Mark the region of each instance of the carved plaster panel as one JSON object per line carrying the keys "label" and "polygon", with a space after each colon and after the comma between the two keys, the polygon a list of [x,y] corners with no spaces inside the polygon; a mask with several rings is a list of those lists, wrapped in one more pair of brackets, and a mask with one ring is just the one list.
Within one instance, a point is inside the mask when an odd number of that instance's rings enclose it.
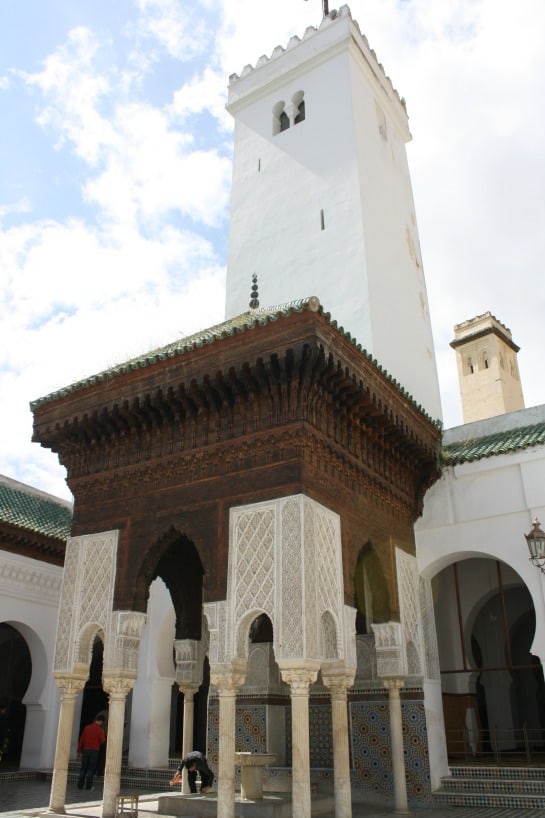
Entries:
{"label": "carved plaster panel", "polygon": [[100,631],[105,637],[110,633],[116,565],[118,530],[70,538],[67,543],[60,607],[55,658],[55,671],[71,672],[76,663],[88,664],[90,658],[93,637]]}
{"label": "carved plaster panel", "polygon": [[141,633],[146,620],[146,615],[142,613],[133,611],[115,611],[111,617],[109,638],[106,638],[104,656],[104,673],[113,673],[119,670],[128,671],[136,675]]}
{"label": "carved plaster panel", "polygon": [[407,672],[411,676],[421,676],[424,672],[420,601],[419,586],[419,577],[416,558],[396,547],[396,561],[399,596],[400,617],[403,628],[403,633]]}
{"label": "carved plaster panel", "polygon": [[372,624],[372,628],[375,638],[377,673],[377,677],[398,676],[406,676],[405,647],[403,639],[403,629],[401,624],[394,621],[389,622],[380,624]]}
{"label": "carved plaster panel", "polygon": [[203,606],[203,614],[206,620],[209,634],[209,640],[208,653],[210,663],[221,664],[226,662],[227,650],[227,640],[226,627],[227,613],[226,611],[227,605],[225,601],[206,603]]}
{"label": "carved plaster panel", "polygon": [[428,679],[440,679],[440,667],[437,640],[431,581],[421,576],[419,582],[422,631],[424,645],[425,667],[425,674]]}
{"label": "carved plaster panel", "polygon": [[0,567],[0,584],[4,596],[15,596],[19,599],[24,599],[54,606],[58,606],[62,587],[62,568],[38,562],[29,558],[13,556],[3,551]]}
{"label": "carved plaster panel", "polygon": [[[231,510],[227,618],[226,629],[228,649],[227,661],[234,656],[246,657],[248,649],[248,633],[251,622],[262,613],[266,613],[273,625],[275,655],[279,661],[310,659],[316,661],[345,659],[348,652],[355,668],[354,615],[346,615],[344,603],[340,526],[339,516],[301,494],[271,502],[255,504]],[[345,635],[348,621],[352,623],[350,634]]]}
{"label": "carved plaster panel", "polygon": [[304,637],[304,622],[310,612],[306,609],[305,590],[302,586],[303,544],[301,536],[302,523],[301,518],[301,505],[298,497],[292,497],[282,503],[280,561],[278,576],[281,584],[279,598],[280,605],[278,627],[280,633],[277,639],[275,631],[275,642],[278,642],[279,658],[302,657],[309,655]]}
{"label": "carved plaster panel", "polygon": [[202,682],[202,674],[205,649],[205,645],[202,640],[182,639],[184,640],[175,640],[174,644],[176,664],[176,681],[180,687],[189,685],[199,687]]}

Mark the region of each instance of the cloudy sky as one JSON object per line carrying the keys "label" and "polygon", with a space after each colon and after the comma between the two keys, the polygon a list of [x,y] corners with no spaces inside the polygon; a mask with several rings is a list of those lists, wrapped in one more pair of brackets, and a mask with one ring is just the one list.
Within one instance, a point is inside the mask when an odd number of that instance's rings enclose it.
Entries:
{"label": "cloudy sky", "polygon": [[[321,19],[319,0],[0,0],[0,472],[65,498],[70,496],[55,455],[30,442],[32,425],[29,401],[146,350],[222,320],[233,126],[224,109],[227,77]],[[401,95],[406,97],[413,139],[408,149],[435,338],[446,427],[462,422],[454,354],[449,346],[454,324],[489,310],[511,329],[520,349],[519,361],[527,407],[545,402],[545,151],[545,1],[531,0],[352,0],[351,11]]]}

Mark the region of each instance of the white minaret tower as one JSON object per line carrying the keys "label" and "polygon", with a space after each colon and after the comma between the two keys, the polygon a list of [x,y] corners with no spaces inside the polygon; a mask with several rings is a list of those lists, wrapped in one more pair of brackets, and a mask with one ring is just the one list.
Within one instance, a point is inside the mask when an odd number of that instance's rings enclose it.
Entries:
{"label": "white minaret tower", "polygon": [[394,376],[434,419],[442,417],[429,312],[405,144],[411,139],[405,107],[346,6],[323,18],[320,28],[308,28],[302,39],[293,36],[285,49],[277,47],[270,58],[261,57],[254,68],[248,66],[230,79],[227,109],[236,118],[227,278],[226,318],[248,310],[252,273],[258,276],[261,307],[316,295],[326,311]]}

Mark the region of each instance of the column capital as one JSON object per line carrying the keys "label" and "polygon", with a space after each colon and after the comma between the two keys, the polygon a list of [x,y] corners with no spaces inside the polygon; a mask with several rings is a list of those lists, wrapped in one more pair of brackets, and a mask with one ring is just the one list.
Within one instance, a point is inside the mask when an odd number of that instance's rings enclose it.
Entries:
{"label": "column capital", "polygon": [[390,692],[395,694],[395,691],[399,692],[405,685],[405,679],[400,677],[391,677],[393,678],[383,679],[382,681],[385,688]]}
{"label": "column capital", "polygon": [[308,696],[309,686],[316,681],[318,673],[318,669],[297,667],[293,668],[281,668],[281,676],[283,681],[290,685],[290,692],[292,696]]}
{"label": "column capital", "polygon": [[133,687],[135,683],[135,679],[123,677],[109,676],[103,676],[103,689],[111,698],[125,698]]}
{"label": "column capital", "polygon": [[192,697],[198,692],[200,685],[196,684],[192,684],[183,682],[177,682],[178,688],[179,688],[179,692],[185,696],[190,696]]}
{"label": "column capital", "polygon": [[218,688],[218,693],[236,694],[237,689],[244,684],[246,672],[245,662],[244,665],[223,664],[211,665],[210,670],[210,681],[213,686]]}
{"label": "column capital", "polygon": [[354,685],[355,671],[345,668],[344,670],[336,669],[332,671],[322,670],[322,678],[323,684],[330,690],[331,698],[346,698],[347,690]]}
{"label": "column capital", "polygon": [[54,673],[56,686],[60,688],[62,699],[75,698],[79,692],[83,689],[87,680],[87,677],[76,676],[65,674],[60,674]]}

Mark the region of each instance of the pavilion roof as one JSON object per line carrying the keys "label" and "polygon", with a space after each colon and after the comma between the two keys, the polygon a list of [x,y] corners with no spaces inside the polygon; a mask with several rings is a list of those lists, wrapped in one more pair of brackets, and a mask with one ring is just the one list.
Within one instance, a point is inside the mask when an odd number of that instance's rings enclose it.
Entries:
{"label": "pavilion roof", "polygon": [[176,358],[192,351],[221,341],[227,337],[252,331],[256,328],[296,313],[301,313],[306,311],[317,312],[324,316],[328,323],[334,328],[371,362],[384,377],[417,409],[429,420],[438,426],[440,422],[432,419],[399,382],[390,375],[373,356],[366,351],[349,332],[340,327],[322,307],[317,297],[311,297],[275,306],[253,309],[229,319],[219,324],[174,341],[164,346],[145,353],[73,383],[45,396],[30,402],[32,410],[48,402],[62,398],[102,382],[110,381],[116,376],[140,370],[166,360]]}

